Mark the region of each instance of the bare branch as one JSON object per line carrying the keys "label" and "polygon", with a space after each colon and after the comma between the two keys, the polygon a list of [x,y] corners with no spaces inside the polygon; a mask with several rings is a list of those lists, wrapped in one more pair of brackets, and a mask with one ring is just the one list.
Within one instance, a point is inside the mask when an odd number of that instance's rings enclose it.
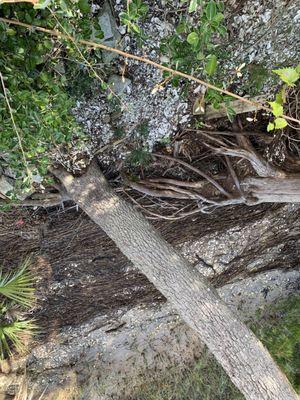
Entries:
{"label": "bare branch", "polygon": [[[147,218],[151,219],[155,219],[174,220],[172,221],[182,219],[194,214],[201,212],[201,208],[197,208],[188,212],[184,213],[180,213],[180,209],[175,213],[169,216],[164,215],[155,213],[142,206],[138,201],[128,194],[126,190],[123,190],[123,191],[133,203],[143,210],[146,214],[153,216]],[[177,216],[175,215],[178,214]]]}
{"label": "bare branch", "polygon": [[177,179],[163,178],[152,178],[147,180],[149,181],[147,182],[154,183],[163,183],[180,186],[183,187],[188,187],[198,189],[200,189],[208,183],[205,180],[201,181],[194,182],[175,180]]}
{"label": "bare branch", "polygon": [[232,177],[235,185],[240,194],[243,196],[243,193],[240,184],[239,180],[235,172],[233,167],[232,166],[231,162],[227,156],[225,156],[226,163],[229,170],[230,174]]}
{"label": "bare branch", "polygon": [[182,189],[178,192],[178,188],[172,187],[172,189],[167,188],[163,185],[158,185],[159,189],[152,188],[140,183],[135,182],[131,181],[127,181],[127,184],[132,188],[142,193],[155,197],[167,198],[182,199],[199,200],[205,202],[209,204],[215,204],[215,202],[206,198],[200,194],[192,192]]}
{"label": "bare branch", "polygon": [[197,168],[179,159],[169,156],[156,153],[153,153],[153,156],[166,159],[180,164],[191,170],[204,178],[214,186],[223,194],[227,197],[231,199],[231,195],[216,181],[211,177],[204,172]]}
{"label": "bare branch", "polygon": [[237,157],[248,160],[251,164],[256,173],[261,177],[273,177],[282,178],[287,175],[281,170],[274,167],[260,156],[258,153],[249,151],[241,148],[233,149],[224,147],[220,148],[215,148],[215,153],[233,157]]}

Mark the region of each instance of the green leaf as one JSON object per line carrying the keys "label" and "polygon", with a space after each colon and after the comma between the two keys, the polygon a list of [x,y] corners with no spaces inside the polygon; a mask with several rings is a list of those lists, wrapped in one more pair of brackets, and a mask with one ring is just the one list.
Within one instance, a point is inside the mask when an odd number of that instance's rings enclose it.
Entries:
{"label": "green leaf", "polygon": [[23,354],[26,349],[26,345],[24,339],[29,336],[32,336],[33,333],[38,331],[38,327],[34,322],[34,320],[22,320],[0,325],[0,360],[12,355],[12,346],[16,352]]}
{"label": "green leaf", "polygon": [[275,117],[278,117],[282,115],[283,113],[283,106],[280,104],[276,102],[269,102],[270,106],[272,107],[272,111]]}
{"label": "green leaf", "polygon": [[288,125],[286,120],[283,118],[276,118],[274,122],[275,124],[275,129],[282,129],[286,127]]}
{"label": "green leaf", "polygon": [[227,33],[227,30],[225,26],[222,25],[218,27],[217,30],[222,37],[225,37]]}
{"label": "green leaf", "polygon": [[78,2],[78,6],[81,12],[84,13],[89,13],[90,11],[90,7],[88,1],[89,0],[79,0]]}
{"label": "green leaf", "polygon": [[282,81],[286,83],[290,86],[295,86],[294,84],[299,78],[299,73],[296,68],[282,68],[284,69],[273,70],[272,72],[278,75]]}
{"label": "green leaf", "polygon": [[275,102],[278,104],[283,105],[284,101],[281,90],[280,92],[275,95],[275,100],[276,98]]}
{"label": "green leaf", "polygon": [[34,299],[33,279],[31,275],[27,270],[29,264],[29,260],[26,260],[21,267],[16,272],[4,274],[2,270],[0,272],[0,294],[12,300],[26,308],[31,307]]}
{"label": "green leaf", "polygon": [[201,61],[204,60],[205,56],[204,53],[200,52],[199,52],[196,57],[197,59],[197,60]]}
{"label": "green leaf", "polygon": [[137,24],[133,23],[131,23],[130,27],[131,27],[133,31],[139,34],[140,32],[141,34],[141,30],[140,28]]}
{"label": "green leaf", "polygon": [[186,23],[185,21],[181,21],[176,28],[176,32],[180,34],[181,33],[185,32],[186,28]]}
{"label": "green leaf", "polygon": [[205,66],[205,69],[209,76],[212,76],[216,70],[217,66],[217,57],[214,55],[209,55],[208,57],[208,61]]}
{"label": "green leaf", "polygon": [[147,4],[143,3],[142,3],[140,7],[139,11],[142,16],[145,16],[148,12],[149,8]]}
{"label": "green leaf", "polygon": [[188,12],[191,13],[195,12],[198,6],[198,4],[197,0],[190,0],[189,9],[188,7]]}
{"label": "green leaf", "polygon": [[267,132],[269,132],[275,129],[275,127],[274,123],[269,122],[267,128]]}
{"label": "green leaf", "polygon": [[217,13],[213,19],[216,23],[217,21],[217,24],[221,24],[219,23],[222,22],[225,17],[224,18],[224,14],[220,13]]}
{"label": "green leaf", "polygon": [[45,147],[41,146],[37,146],[36,148],[36,152],[39,153],[44,153],[46,151]]}
{"label": "green leaf", "polygon": [[205,13],[207,17],[209,20],[213,20],[217,13],[217,6],[215,1],[214,0],[210,0],[205,9]]}
{"label": "green leaf", "polygon": [[195,32],[191,32],[187,37],[187,42],[194,47],[196,47],[198,44],[200,39],[198,34]]}

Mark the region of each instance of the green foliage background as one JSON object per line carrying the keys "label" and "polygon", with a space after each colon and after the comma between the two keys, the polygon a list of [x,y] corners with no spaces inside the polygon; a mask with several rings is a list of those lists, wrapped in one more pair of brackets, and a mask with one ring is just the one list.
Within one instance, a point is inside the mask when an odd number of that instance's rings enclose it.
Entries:
{"label": "green foliage background", "polygon": [[[91,51],[72,43],[51,38],[41,33],[21,27],[12,27],[0,21],[0,69],[6,89],[7,100],[3,88],[0,84],[0,167],[9,168],[12,174],[17,180],[17,187],[23,189],[31,187],[33,177],[38,174],[44,177],[51,157],[51,150],[65,143],[70,142],[72,138],[83,138],[82,130],[76,122],[70,111],[75,101],[69,94],[68,88],[70,81],[74,80],[75,70],[86,68],[85,62],[87,58],[91,60],[102,58],[100,51]],[[71,1],[59,0],[47,4],[39,4],[35,10],[31,4],[5,4],[0,6],[0,16],[52,29],[56,28],[65,33],[72,34],[79,38],[92,39],[96,41],[102,37],[102,32],[96,22],[90,20],[90,7],[86,0]],[[25,155],[25,161],[22,151],[7,103],[9,101]]]}

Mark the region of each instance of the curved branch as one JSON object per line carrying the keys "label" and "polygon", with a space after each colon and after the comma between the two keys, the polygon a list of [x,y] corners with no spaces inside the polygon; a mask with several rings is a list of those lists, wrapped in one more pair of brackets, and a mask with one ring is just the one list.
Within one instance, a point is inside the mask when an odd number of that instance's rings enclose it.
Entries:
{"label": "curved branch", "polygon": [[227,197],[230,198],[232,197],[220,184],[207,174],[199,169],[179,159],[169,156],[156,153],[152,153],[153,156],[169,160],[180,164],[191,170],[204,178],[214,186],[223,194]]}
{"label": "curved branch", "polygon": [[175,179],[169,178],[151,178],[147,180],[150,183],[163,183],[170,184],[176,186],[186,187],[198,189],[204,188],[202,187],[205,186],[207,182],[203,180],[204,181],[191,182],[187,181],[183,181]]}
{"label": "curved branch", "polygon": [[210,200],[199,194],[188,191],[180,190],[182,191],[174,190],[177,188],[173,187],[172,189],[166,188],[162,185],[158,186],[160,189],[151,188],[143,184],[131,181],[127,181],[128,186],[142,193],[155,197],[163,198],[184,199],[200,200],[209,204],[215,204],[215,201]]}
{"label": "curved branch", "polygon": [[217,154],[221,154],[226,156],[237,157],[248,160],[251,164],[256,173],[261,177],[273,177],[282,178],[286,176],[285,172],[281,170],[276,168],[269,163],[261,157],[258,153],[239,148],[233,149],[223,147],[221,148],[213,148]]}

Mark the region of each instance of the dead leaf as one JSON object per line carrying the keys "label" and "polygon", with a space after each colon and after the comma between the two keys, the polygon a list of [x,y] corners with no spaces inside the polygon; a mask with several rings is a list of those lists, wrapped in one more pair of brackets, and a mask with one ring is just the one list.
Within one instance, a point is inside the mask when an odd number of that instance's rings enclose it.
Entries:
{"label": "dead leaf", "polygon": [[194,103],[193,108],[193,115],[201,115],[205,114],[205,94],[201,93],[197,98]]}

